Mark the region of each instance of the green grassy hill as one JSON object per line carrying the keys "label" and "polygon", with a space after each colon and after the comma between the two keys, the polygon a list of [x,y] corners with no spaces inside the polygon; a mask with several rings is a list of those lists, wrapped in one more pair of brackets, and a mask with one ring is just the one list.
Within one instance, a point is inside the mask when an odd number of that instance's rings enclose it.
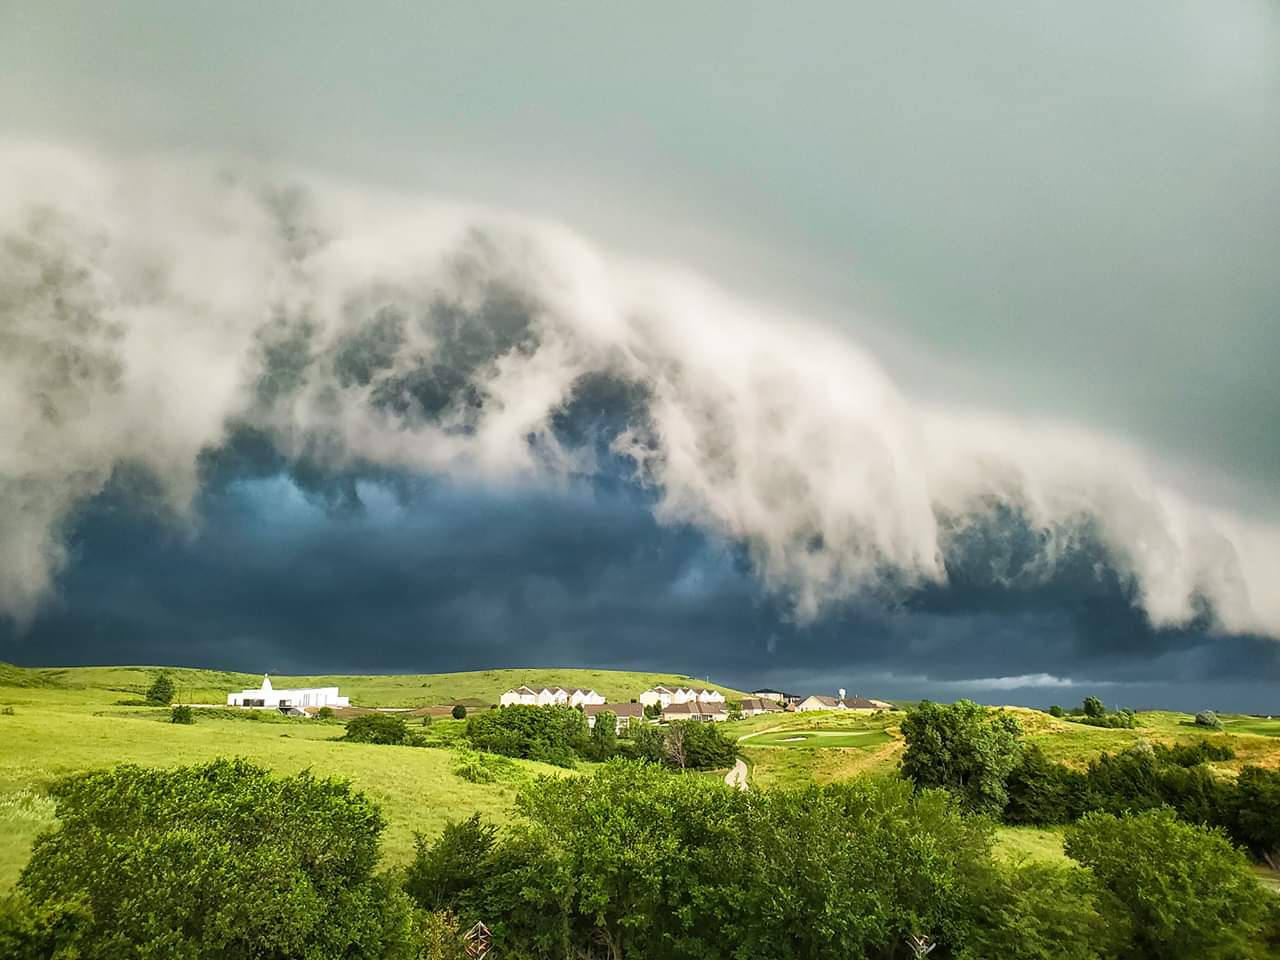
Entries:
{"label": "green grassy hill", "polygon": [[[609,701],[628,702],[653,685],[688,685],[717,690],[732,699],[742,698],[743,692],[686,675],[624,671],[577,669],[516,668],[437,674],[347,675],[270,675],[276,687],[338,686],[342,694],[350,697],[353,705],[384,707],[418,707],[459,702],[495,704],[502,692],[525,683],[534,687],[593,688]],[[144,693],[160,670],[168,672],[178,688],[178,699],[185,702],[223,703],[228,692],[259,685],[262,675],[190,668],[147,666],[51,668],[19,668],[0,664],[0,686],[56,685],[66,687],[103,689],[135,694]]]}

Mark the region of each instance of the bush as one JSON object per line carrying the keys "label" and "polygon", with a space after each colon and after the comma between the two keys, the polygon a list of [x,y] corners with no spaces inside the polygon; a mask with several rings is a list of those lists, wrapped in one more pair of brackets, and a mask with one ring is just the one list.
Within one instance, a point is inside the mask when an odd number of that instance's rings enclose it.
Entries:
{"label": "bush", "polygon": [[422,716],[421,725],[424,727],[428,727],[432,725],[433,719],[430,713]]}
{"label": "bush", "polygon": [[148,700],[154,704],[169,705],[174,698],[176,690],[173,681],[167,673],[161,672],[156,677],[146,694]]}
{"label": "bush", "polygon": [[535,760],[565,767],[573,766],[576,755],[585,755],[589,750],[586,720],[581,710],[565,706],[514,705],[472,716],[467,723],[465,736],[473,748],[512,757]]}
{"label": "bush", "polygon": [[1280,771],[1251,766],[1247,766],[1239,773],[1234,794],[1229,802],[1228,829],[1235,840],[1245,846],[1274,869],[1280,870]]}
{"label": "bush", "polygon": [[1056,718],[1062,718],[1065,714],[1064,709],[1059,705],[1051,705],[1048,712],[1052,716]]}
{"label": "bush", "polygon": [[1106,715],[1106,707],[1098,697],[1090,696],[1085,698],[1082,704],[1082,709],[1084,716],[1092,718],[1100,718]]}
{"label": "bush", "polygon": [[[409,904],[400,892],[373,873],[383,821],[375,806],[343,781],[316,778],[308,772],[280,779],[243,760],[220,760],[204,765],[159,771],[126,765],[65,780],[53,788],[60,828],[39,837],[18,886],[27,903],[25,946],[33,956],[51,957],[55,941],[76,946],[64,954],[88,960],[136,957],[212,960],[227,957],[389,957],[410,934]],[[5,950],[3,956],[22,956],[18,950]]]}
{"label": "bush", "polygon": [[1121,710],[1113,713],[1101,715],[1092,715],[1088,714],[1071,718],[1074,722],[1097,727],[1116,729],[1132,729],[1137,727],[1137,718],[1135,712],[1128,710]]}
{"label": "bush", "polygon": [[342,739],[352,742],[394,745],[404,745],[409,743],[409,733],[405,720],[398,716],[382,714],[365,714],[351,719],[347,722],[345,735]]}
{"label": "bush", "polygon": [[1062,764],[1049,762],[1038,745],[1024,745],[1019,763],[1011,772],[1006,784],[1008,799],[1003,818],[1008,823],[1023,825],[1049,825],[1069,822],[1079,815],[1085,777]]}
{"label": "bush", "polygon": [[13,705],[5,705],[0,708],[0,715],[9,716],[15,715],[15,711]]}
{"label": "bush", "polygon": [[195,723],[194,713],[192,709],[189,705],[174,705],[171,710],[170,722],[174,724],[191,725]]}
{"label": "bush", "polygon": [[321,707],[317,710],[316,717],[317,719],[326,720],[334,717],[334,710],[330,707],[326,705]]}
{"label": "bush", "polygon": [[1181,822],[1169,808],[1123,817],[1102,813],[1089,813],[1067,832],[1064,848],[1069,856],[1090,868],[1100,884],[1113,894],[1130,919],[1131,949],[1126,955],[1164,960],[1203,960],[1262,956],[1260,946],[1268,919],[1270,895],[1257,883],[1241,853],[1218,831]]}
{"label": "bush", "polygon": [[1004,809],[1007,799],[1006,780],[1020,758],[1018,740],[1022,731],[1015,718],[1007,714],[991,711],[970,701],[961,700],[948,706],[924,701],[903,720],[901,729],[907,744],[901,764],[903,775],[918,787],[939,787],[951,791],[969,811],[997,815]]}
{"label": "bush", "polygon": [[1222,724],[1214,711],[1210,710],[1199,711],[1195,716],[1194,723],[1197,726],[1218,730],[1222,729]]}
{"label": "bush", "polygon": [[1204,763],[1227,761],[1235,759],[1235,752],[1228,744],[1214,744],[1207,740],[1202,739],[1190,744],[1177,744],[1173,746],[1158,744],[1153,747],[1153,752],[1160,762],[1190,768]]}
{"label": "bush", "polygon": [[451,713],[452,718],[456,720],[461,720],[467,718],[467,709],[465,705],[461,704],[457,704],[453,706]]}

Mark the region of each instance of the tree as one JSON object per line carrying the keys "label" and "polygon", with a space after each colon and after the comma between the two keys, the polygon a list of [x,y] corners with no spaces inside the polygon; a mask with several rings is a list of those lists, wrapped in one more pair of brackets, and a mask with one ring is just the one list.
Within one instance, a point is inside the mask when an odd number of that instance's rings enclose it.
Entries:
{"label": "tree", "polygon": [[961,700],[948,706],[924,701],[903,720],[901,727],[906,744],[901,764],[903,775],[918,787],[941,787],[953,793],[968,811],[996,815],[1005,808],[1007,799],[1006,780],[1019,761],[1021,728],[1013,717],[1003,712],[993,712],[970,701]]}
{"label": "tree", "polygon": [[467,709],[465,705],[461,704],[455,704],[452,709],[451,714],[452,718],[456,720],[461,720],[467,718]]}
{"label": "tree", "polygon": [[1085,698],[1082,704],[1082,708],[1085,716],[1093,718],[1100,718],[1105,716],[1107,712],[1105,706],[1101,700],[1093,695]]}
{"label": "tree", "polygon": [[587,724],[583,711],[566,706],[513,705],[473,716],[467,722],[465,736],[473,748],[516,758],[530,759],[572,768],[576,756],[587,756],[591,751]]}
{"label": "tree", "polygon": [[1060,764],[1050,762],[1038,745],[1030,744],[1023,747],[1019,762],[1010,773],[1006,783],[1008,798],[1003,817],[1007,823],[1025,825],[1049,825],[1069,822],[1078,815],[1077,800],[1083,788],[1083,776]]}
{"label": "tree", "polygon": [[391,745],[401,745],[409,743],[409,731],[405,721],[402,717],[374,713],[355,717],[347,722],[344,740],[352,742]]}
{"label": "tree", "polygon": [[652,720],[656,720],[660,718],[662,713],[662,706],[658,703],[647,704],[643,708],[643,714],[646,719]]}
{"label": "tree", "polygon": [[1195,716],[1194,721],[1195,725],[1216,730],[1221,730],[1223,725],[1213,710],[1206,710],[1198,712]]}
{"label": "tree", "polygon": [[1252,766],[1245,766],[1237,778],[1235,791],[1230,803],[1230,832],[1237,841],[1246,846],[1274,869],[1280,870],[1280,771]]}
{"label": "tree", "polygon": [[170,722],[174,724],[190,725],[195,723],[194,713],[192,709],[189,705],[176,705],[171,708],[171,713]]}
{"label": "tree", "polygon": [[664,733],[663,752],[664,758],[668,764],[682,770],[687,766],[687,758],[685,748],[685,740],[688,729],[688,722],[676,722],[669,725]]}
{"label": "tree", "polygon": [[617,716],[611,711],[602,711],[596,715],[594,724],[591,728],[590,751],[591,759],[598,761],[607,760],[617,752]]}
{"label": "tree", "polygon": [[718,724],[693,721],[680,721],[670,725],[670,729],[683,728],[683,754],[687,767],[700,770],[725,768],[733,765],[737,755],[736,742],[724,733]]}
{"label": "tree", "polygon": [[156,704],[169,705],[175,697],[175,685],[167,672],[160,672],[155,678],[146,695],[148,700]]}
{"label": "tree", "polygon": [[316,717],[318,719],[325,720],[333,718],[334,714],[334,710],[330,707],[326,705],[321,707],[317,710]]}
{"label": "tree", "polygon": [[1244,857],[1220,831],[1182,822],[1169,807],[1121,817],[1103,813],[1089,813],[1067,831],[1064,847],[1069,856],[1091,869],[1100,884],[1113,894],[1130,919],[1132,937],[1130,955],[1159,960],[1217,960],[1257,956],[1271,904],[1264,899],[1271,896],[1256,882]]}
{"label": "tree", "polygon": [[39,837],[18,886],[30,905],[33,926],[27,943],[75,942],[81,960],[111,960],[121,957],[215,960],[226,957],[405,957],[412,934],[408,899],[374,871],[383,819],[374,804],[344,781],[318,778],[309,773],[280,778],[243,760],[219,760],[205,765],[158,770],[126,765],[65,780],[53,787],[59,827]]}
{"label": "tree", "polygon": [[1062,718],[1065,714],[1065,710],[1059,705],[1055,704],[1050,706],[1049,711],[1050,715],[1056,718]]}

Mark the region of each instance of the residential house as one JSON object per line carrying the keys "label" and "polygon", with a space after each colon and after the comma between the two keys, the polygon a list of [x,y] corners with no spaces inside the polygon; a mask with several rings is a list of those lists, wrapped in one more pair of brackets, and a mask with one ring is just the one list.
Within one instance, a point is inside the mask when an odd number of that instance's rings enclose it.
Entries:
{"label": "residential house", "polygon": [[818,695],[812,695],[802,700],[796,707],[796,711],[801,712],[828,710],[843,710],[847,708],[843,697],[834,697]]}
{"label": "residential house", "polygon": [[226,705],[234,707],[276,709],[281,710],[303,711],[307,708],[334,707],[349,707],[349,697],[339,696],[339,687],[274,689],[268,676],[264,674],[261,686],[256,689],[247,689],[227,695]]}
{"label": "residential house", "polygon": [[569,695],[568,704],[572,706],[601,705],[605,703],[605,698],[597,693],[594,689],[586,690],[575,688]]}
{"label": "residential house", "polygon": [[538,693],[536,701],[537,705],[563,705],[567,704],[569,696],[569,692],[560,687],[550,689],[544,688]]}
{"label": "residential house", "polygon": [[620,735],[632,722],[644,722],[643,705],[639,703],[602,703],[585,703],[583,709],[589,727],[594,728],[597,716],[601,713],[607,712],[615,714],[617,731]]}
{"label": "residential house", "polygon": [[504,692],[501,696],[499,702],[501,706],[506,706],[519,704],[526,705],[536,705],[538,701],[538,692],[526,685],[521,685],[520,687]]}
{"label": "residential house", "polygon": [[697,699],[699,703],[708,704],[725,704],[725,699],[724,695],[717,691],[703,689],[697,695]]}
{"label": "residential house", "polygon": [[740,710],[744,716],[751,716],[782,711],[783,708],[781,704],[772,700],[758,697],[751,697],[742,699]]}
{"label": "residential house", "polygon": [[707,689],[699,690],[692,687],[687,688],[681,687],[672,688],[660,685],[643,692],[639,697],[640,703],[647,706],[657,704],[665,708],[672,704],[694,703],[721,704],[725,703],[725,696],[719,692]]}
{"label": "residential house", "polygon": [[887,701],[858,697],[846,697],[844,689],[841,689],[838,697],[815,695],[806,698],[797,705],[796,711],[839,710],[849,710],[861,712],[872,712],[876,710],[882,710],[893,709],[893,705]]}
{"label": "residential house", "polygon": [[682,703],[672,703],[664,707],[662,711],[662,719],[669,722],[675,720],[693,720],[703,722],[715,722],[727,720],[728,714],[724,704],[712,702],[708,703],[701,703],[696,700],[689,700]]}
{"label": "residential house", "polygon": [[770,688],[764,688],[752,691],[752,696],[772,701],[783,705],[799,703],[802,698],[796,695]]}

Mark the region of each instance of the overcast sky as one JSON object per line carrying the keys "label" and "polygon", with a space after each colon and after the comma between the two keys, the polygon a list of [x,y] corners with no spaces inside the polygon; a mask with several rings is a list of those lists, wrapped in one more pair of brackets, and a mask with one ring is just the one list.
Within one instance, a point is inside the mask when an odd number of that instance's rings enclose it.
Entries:
{"label": "overcast sky", "polygon": [[[247,406],[227,400],[189,449],[146,465],[170,491],[185,469],[195,484],[157,509],[125,464],[141,459],[137,404],[112,421],[129,443],[71,465],[69,434],[0,434],[0,492],[13,516],[44,516],[27,552],[9,556],[13,616],[0,623],[0,658],[29,663],[148,661],[284,670],[440,670],[525,664],[627,666],[695,672],[729,682],[1042,702],[1079,700],[1079,687],[1108,683],[1112,700],[1279,710],[1276,602],[1258,588],[1280,580],[1280,158],[1280,7],[1268,2],[770,4],[218,3],[0,3],[0,140],[23,171],[36,144],[115,171],[141,157],[167,171],[213,165],[306,179],[317,209],[331,180],[344,194],[452,204],[563,225],[592,250],[697,278],[781,330],[817,328],[868,356],[917,419],[893,437],[922,435],[930,452],[954,442],[968,461],[1017,460],[1019,478],[1039,469],[1094,476],[1064,514],[1058,494],[1014,498],[1015,525],[1034,541],[1071,526],[1073,551],[1037,577],[1008,574],[1010,534],[970,535],[940,539],[937,571],[916,524],[866,533],[874,497],[914,504],[901,477],[852,501],[811,493],[824,471],[797,453],[808,527],[782,530],[714,497],[678,468],[657,365],[619,375],[642,399],[609,411],[608,442],[642,419],[666,454],[665,471],[637,476],[618,466],[473,483],[435,453],[391,457],[372,445],[302,466],[295,439],[314,414],[282,429],[279,408],[253,425],[273,435],[274,454],[230,456]],[[785,410],[821,451],[823,423],[846,444],[845,407],[816,394]],[[949,470],[934,457],[921,499],[942,528],[973,505],[938,479]],[[31,299],[0,296],[0,337],[31,344]],[[44,386],[0,364],[0,397],[12,420]],[[1151,484],[1177,550],[1129,527]],[[110,204],[127,205],[150,188],[136,172],[113,175]],[[33,222],[16,195],[1,226],[10,244]],[[687,370],[715,354],[672,338],[669,357]],[[0,291],[26,289],[18,259],[0,260]],[[1038,447],[1045,423],[1092,438]],[[1170,596],[1155,571],[1167,562],[1189,571]],[[748,484],[741,448],[718,483]],[[142,382],[136,354],[122,355],[126,393]],[[1139,466],[1110,478],[1111,443]],[[1018,429],[977,430],[977,416],[1015,418]],[[37,505],[32,488],[62,483],[56,504]],[[841,446],[840,469],[875,470]],[[886,440],[900,471],[915,448]],[[1005,495],[1004,482],[981,486],[987,500]],[[779,367],[803,369],[801,345]],[[796,557],[801,536],[822,562]],[[338,212],[317,219],[340,235]]]}

